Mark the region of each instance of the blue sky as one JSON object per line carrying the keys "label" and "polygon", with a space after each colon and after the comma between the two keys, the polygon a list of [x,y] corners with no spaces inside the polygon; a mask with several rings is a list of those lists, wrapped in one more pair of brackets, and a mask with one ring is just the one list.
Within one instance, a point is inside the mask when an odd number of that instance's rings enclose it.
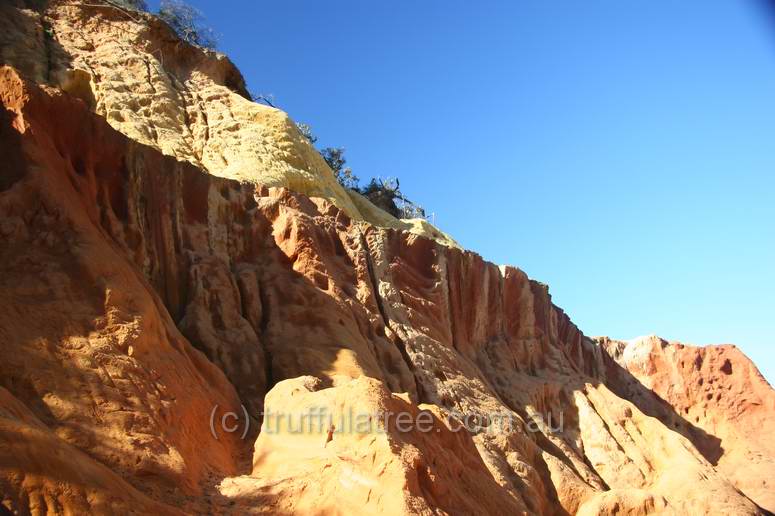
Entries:
{"label": "blue sky", "polygon": [[274,94],[278,105],[295,119],[312,125],[322,145],[345,146],[349,163],[360,178],[398,176],[405,194],[436,214],[437,225],[490,261],[517,265],[534,278],[549,284],[555,303],[564,308],[585,333],[626,339],[649,333],[694,344],[735,343],[754,359],[772,383],[775,377],[775,25],[756,1],[535,1],[467,2],[459,0],[393,1],[331,1],[193,0],[221,36],[221,47],[241,69],[253,91]]}

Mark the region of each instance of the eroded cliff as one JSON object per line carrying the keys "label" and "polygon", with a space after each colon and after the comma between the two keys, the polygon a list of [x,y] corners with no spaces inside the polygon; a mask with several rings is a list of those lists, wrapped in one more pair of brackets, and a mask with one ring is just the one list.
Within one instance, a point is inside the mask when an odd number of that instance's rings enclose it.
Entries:
{"label": "eroded cliff", "polygon": [[[634,514],[667,513],[758,514],[775,508],[772,497],[773,451],[766,433],[773,423],[775,393],[743,355],[731,348],[695,348],[649,339],[626,343],[586,338],[552,301],[547,288],[513,267],[498,267],[457,246],[430,225],[395,220],[344,191],[284,113],[248,101],[238,71],[223,57],[185,45],[153,18],[74,2],[52,2],[42,10],[4,4],[0,56],[15,67],[0,70],[2,175],[0,179],[0,433],[0,489],[2,505],[14,512],[189,513]],[[302,433],[274,423],[270,413],[301,417],[314,409],[345,419],[353,414],[405,413],[414,421],[427,413],[429,428],[399,428],[397,421],[377,422],[364,433],[325,426]],[[227,432],[212,423],[223,413],[238,414],[239,432]],[[508,416],[509,425],[497,424],[495,417]]]}

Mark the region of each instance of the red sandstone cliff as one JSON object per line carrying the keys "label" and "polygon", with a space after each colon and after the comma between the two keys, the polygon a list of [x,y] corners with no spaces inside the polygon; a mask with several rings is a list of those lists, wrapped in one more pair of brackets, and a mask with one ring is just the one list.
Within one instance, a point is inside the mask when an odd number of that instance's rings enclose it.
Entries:
{"label": "red sandstone cliff", "polygon": [[[639,514],[662,513],[758,514],[775,509],[772,493],[775,453],[771,445],[775,392],[735,348],[694,348],[650,338],[629,343],[585,337],[551,301],[547,288],[513,267],[498,267],[454,246],[432,228],[392,221],[348,194],[328,189],[314,177],[325,175],[280,114],[256,108],[241,96],[239,75],[227,62],[172,41],[162,67],[149,73],[148,105],[126,106],[119,72],[108,78],[105,51],[120,43],[150,63],[152,51],[137,43],[171,37],[152,21],[125,20],[108,9],[85,13],[65,2],[53,2],[46,12],[3,6],[4,22],[34,33],[38,24],[58,27],[54,74],[39,72],[35,53],[5,41],[0,55],[17,67],[0,70],[0,148],[3,158],[0,191],[0,489],[1,505],[17,513],[258,513]],[[320,407],[337,416],[356,412],[428,414],[430,431],[401,431],[394,420],[369,433],[273,430],[261,411],[300,415]],[[244,413],[250,415],[246,436],[212,427],[213,414]],[[503,413],[520,423],[503,429],[490,420]],[[121,24],[146,31],[129,39],[113,27]],[[218,134],[226,124],[251,144]],[[223,172],[217,155],[241,168]],[[71,64],[80,60],[91,71],[84,77]],[[460,415],[477,424],[460,432]],[[266,187],[279,177],[291,188]]]}

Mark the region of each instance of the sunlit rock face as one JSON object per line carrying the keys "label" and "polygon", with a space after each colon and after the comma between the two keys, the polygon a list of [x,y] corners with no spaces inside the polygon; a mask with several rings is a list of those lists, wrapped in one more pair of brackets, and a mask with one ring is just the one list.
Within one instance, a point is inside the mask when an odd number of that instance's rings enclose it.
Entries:
{"label": "sunlit rock face", "polygon": [[[135,513],[628,514],[758,514],[775,509],[772,433],[775,394],[750,361],[733,347],[694,348],[647,337],[628,342],[587,338],[552,301],[547,288],[513,267],[498,267],[459,247],[430,225],[395,220],[342,189],[284,113],[247,101],[240,75],[226,58],[182,44],[164,25],[145,16],[52,1],[44,11],[12,1],[0,7],[0,56],[12,66],[0,69],[2,175],[0,183],[0,503],[15,513]],[[370,421],[362,432],[345,424],[360,414]],[[313,413],[324,414],[318,426],[299,428]]]}
{"label": "sunlit rock face", "polygon": [[772,474],[775,463],[775,441],[770,437],[775,431],[775,396],[773,390],[752,362],[737,347],[729,345],[701,347],[688,346],[651,336],[627,341],[617,341],[605,338],[597,340],[621,367],[609,380],[619,395],[639,402],[645,412],[677,428],[688,437],[702,454],[740,490],[760,506],[773,511],[775,507],[775,487]]}
{"label": "sunlit rock face", "polygon": [[455,246],[452,239],[422,219],[398,220],[339,184],[323,159],[284,111],[251,101],[242,75],[225,55],[202,50],[182,42],[167,25],[147,14],[116,8],[114,3],[61,0],[6,0],[0,7],[0,62],[12,65],[30,80],[56,86],[80,99],[116,129],[132,139],[215,175],[269,186],[284,187],[313,196],[325,198],[353,218],[409,231]]}

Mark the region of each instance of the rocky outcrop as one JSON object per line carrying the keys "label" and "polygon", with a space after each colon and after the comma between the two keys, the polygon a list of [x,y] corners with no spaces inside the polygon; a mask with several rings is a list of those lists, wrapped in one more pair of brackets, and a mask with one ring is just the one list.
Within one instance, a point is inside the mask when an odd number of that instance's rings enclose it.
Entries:
{"label": "rocky outcrop", "polygon": [[[325,388],[325,381],[307,376],[281,382],[267,395],[267,413],[255,449],[251,475],[229,479],[222,484],[221,493],[239,502],[239,513],[267,512],[266,493],[271,492],[276,502],[270,504],[271,512],[290,513],[367,513],[371,514],[478,513],[522,513],[526,509],[519,499],[493,481],[469,434],[457,426],[450,428],[440,409],[433,405],[416,405],[405,395],[389,393],[382,381],[362,376],[335,387]],[[319,420],[287,418],[288,414],[299,415],[319,414],[327,417]],[[417,423],[417,428],[405,427],[400,416]]]}
{"label": "rocky outcrop", "polygon": [[[3,5],[14,32],[50,25],[59,48],[41,69],[38,45],[24,49],[5,41],[0,55],[21,65],[0,69],[0,148],[5,161],[0,179],[0,389],[0,504],[15,512],[351,513],[630,514],[670,513],[760,514],[771,506],[772,450],[764,434],[746,428],[772,425],[773,392],[743,355],[731,348],[697,349],[650,340],[628,343],[588,339],[552,301],[547,288],[513,267],[498,267],[436,235],[382,217],[364,198],[320,190],[331,170],[303,161],[307,151],[285,114],[248,102],[236,70],[222,57],[185,46],[162,24],[141,14],[135,21],[108,7],[92,8],[54,1],[44,12]],[[331,416],[323,425],[298,432],[286,421],[301,421],[315,410]],[[363,413],[370,424],[366,431],[346,431],[341,422]],[[387,412],[429,422],[426,429],[381,418]],[[150,57],[161,42],[164,67],[149,71]],[[294,162],[317,189],[292,182]],[[217,164],[217,154],[230,163],[252,163],[237,172]],[[235,133],[219,134],[218,115]],[[122,68],[110,65],[121,47]],[[136,107],[125,94],[138,91]]]}
{"label": "rocky outcrop", "polygon": [[649,414],[668,422],[692,440],[702,454],[732,481],[734,485],[762,507],[775,511],[775,486],[772,474],[775,469],[775,444],[770,437],[775,431],[775,392],[750,360],[736,346],[716,346],[700,347],[688,346],[651,336],[627,341],[599,339],[600,343],[621,367],[610,375],[609,381],[622,396],[639,400]]}
{"label": "rocky outcrop", "polygon": [[299,132],[285,112],[251,101],[241,74],[226,56],[183,43],[166,24],[147,14],[118,8],[112,1],[50,0],[42,10],[35,0],[16,0],[0,4],[0,60],[15,67],[31,80],[56,86],[81,99],[113,127],[136,141],[160,150],[164,154],[186,161],[214,175],[289,189],[327,199],[353,218],[402,229],[455,245],[452,239],[423,220],[398,220],[346,190],[339,184],[321,156]]}
{"label": "rocky outcrop", "polygon": [[[27,473],[50,474],[48,482],[67,493],[63,501],[42,482],[40,497],[58,499],[55,511],[79,511],[81,501],[69,501],[70,491],[58,483],[60,465],[70,447],[80,448],[88,457],[71,461],[70,468],[76,468],[78,461],[88,465],[90,478],[101,481],[98,487],[85,483],[89,490],[123,485],[98,474],[103,464],[148,492],[178,492],[198,496],[214,477],[236,473],[241,442],[229,438],[212,443],[206,423],[211,406],[239,408],[238,395],[223,373],[187,342],[143,273],[103,231],[97,205],[87,206],[88,192],[108,194],[115,205],[122,202],[114,182],[112,195],[88,176],[96,170],[122,170],[116,148],[130,142],[61,94],[53,97],[25,85],[10,68],[0,70],[2,107],[2,154],[11,158],[3,172],[4,182],[0,200],[0,342],[2,386],[14,397],[9,402],[24,404],[48,431],[42,432],[31,418],[12,410],[6,437],[0,446],[3,457],[3,491],[11,496],[12,506],[23,511],[33,493],[11,490],[9,485],[26,486]],[[48,452],[33,445],[34,456],[17,449],[28,433],[38,442],[53,445]],[[59,120],[58,125],[39,125],[41,120]],[[94,153],[94,142],[99,142],[99,152]],[[131,490],[122,498],[131,500]],[[47,455],[52,463],[39,459]]]}

